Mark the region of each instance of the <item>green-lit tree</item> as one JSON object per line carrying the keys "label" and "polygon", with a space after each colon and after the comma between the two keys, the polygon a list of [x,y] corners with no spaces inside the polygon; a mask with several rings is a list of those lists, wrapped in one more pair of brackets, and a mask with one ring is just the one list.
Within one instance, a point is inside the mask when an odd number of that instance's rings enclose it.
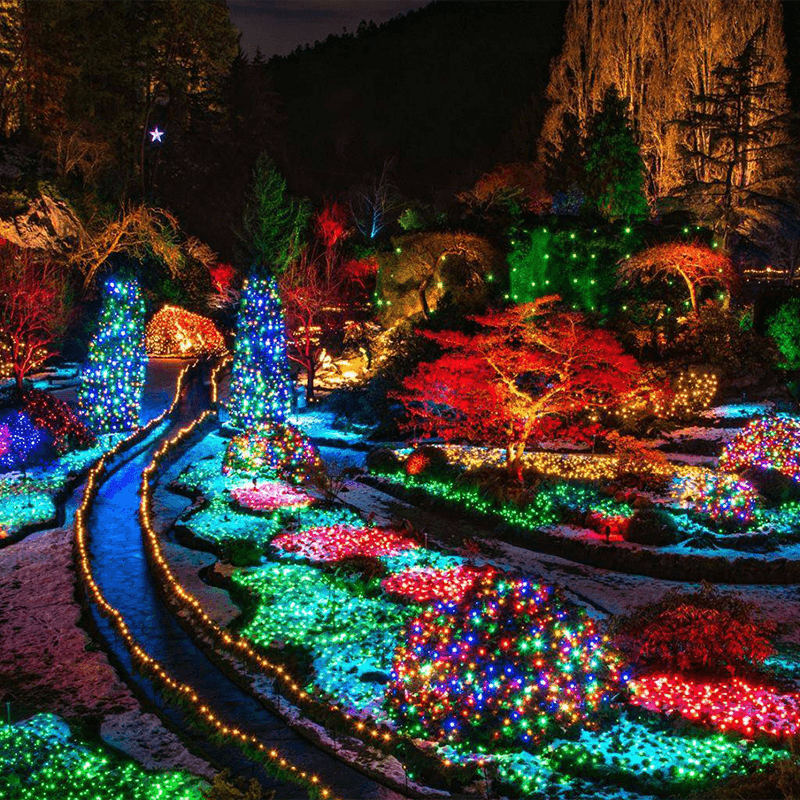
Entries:
{"label": "green-lit tree", "polygon": [[82,373],[79,400],[82,415],[91,429],[98,433],[125,431],[138,426],[145,379],[147,357],[145,347],[144,303],[137,280],[111,277],[106,281],[98,330],[91,341],[86,365]]}
{"label": "green-lit tree", "polygon": [[287,357],[286,332],[276,280],[254,273],[245,284],[241,297],[232,371],[229,412],[231,421],[236,427],[246,429],[256,424],[268,422],[283,423],[290,410],[291,398],[291,382]]}
{"label": "green-lit tree", "polygon": [[590,118],[584,147],[585,157],[585,183],[588,197],[601,215],[608,220],[631,220],[647,218],[649,210],[645,194],[645,169],[628,115],[628,103],[619,94],[615,86],[611,86],[606,93],[601,109]]}
{"label": "green-lit tree", "polygon": [[779,366],[784,369],[793,370],[800,370],[800,298],[791,298],[767,319],[767,331],[770,337],[774,340],[783,359]]}
{"label": "green-lit tree", "polygon": [[274,162],[266,153],[262,153],[257,160],[249,196],[244,210],[244,227],[248,245],[259,262],[279,272],[283,270],[300,249],[304,232],[309,222],[310,212],[307,202],[297,200],[289,195],[285,182]]}

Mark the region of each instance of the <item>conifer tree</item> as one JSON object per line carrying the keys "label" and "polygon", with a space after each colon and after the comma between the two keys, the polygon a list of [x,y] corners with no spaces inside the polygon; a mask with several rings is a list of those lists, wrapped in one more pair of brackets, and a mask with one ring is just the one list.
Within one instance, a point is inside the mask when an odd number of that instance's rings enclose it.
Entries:
{"label": "conifer tree", "polygon": [[265,277],[254,273],[245,284],[241,298],[232,369],[229,412],[231,421],[236,427],[246,429],[256,424],[267,422],[284,422],[290,410],[291,396],[291,384],[286,351],[286,332],[277,285],[274,277]]}
{"label": "conifer tree", "polygon": [[257,260],[278,272],[282,271],[299,249],[303,233],[308,223],[310,211],[306,202],[294,199],[288,193],[285,181],[274,162],[266,153],[262,153],[257,160],[249,197],[244,211],[244,226],[248,239],[248,244]]}
{"label": "conifer tree", "polygon": [[614,85],[606,92],[602,108],[591,117],[585,145],[585,180],[587,195],[602,216],[609,220],[623,219],[628,220],[645,218],[648,214],[648,206],[644,191],[644,166],[627,113],[628,102],[621,98]]}
{"label": "conifer tree", "polygon": [[82,372],[79,399],[82,415],[91,429],[98,433],[119,432],[138,426],[143,393],[147,358],[145,348],[144,304],[137,280],[111,277],[106,281],[98,330],[90,343],[86,366]]}

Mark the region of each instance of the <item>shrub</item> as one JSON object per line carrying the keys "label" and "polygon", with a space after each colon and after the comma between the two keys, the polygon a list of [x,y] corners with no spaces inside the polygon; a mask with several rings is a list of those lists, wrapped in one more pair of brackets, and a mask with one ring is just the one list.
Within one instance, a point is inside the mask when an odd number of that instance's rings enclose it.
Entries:
{"label": "shrub", "polygon": [[441,449],[430,445],[423,445],[412,452],[407,458],[404,465],[406,473],[410,475],[441,475],[452,471],[446,455]]}
{"label": "shrub", "polygon": [[553,588],[491,570],[482,575],[462,602],[437,602],[410,622],[395,655],[387,695],[390,714],[408,735],[449,742],[511,744],[534,747],[537,743],[583,727],[593,727],[622,681],[619,656],[608,648],[585,611],[568,606]]}
{"label": "shrub", "polygon": [[753,421],[725,446],[718,465],[721,470],[739,472],[753,468],[764,470],[775,470],[800,482],[800,420],[792,418],[770,418]]}
{"label": "shrub", "polygon": [[366,466],[369,472],[376,473],[394,473],[402,470],[402,462],[396,453],[389,448],[381,447],[370,451],[367,455],[366,460]]}
{"label": "shrub", "polygon": [[634,613],[617,621],[618,643],[635,664],[655,670],[676,670],[681,672],[724,673],[733,674],[761,664],[773,651],[769,636],[774,632],[774,624],[768,622],[756,623],[753,619],[753,605],[734,595],[720,593],[706,583],[699,592],[670,591],[660,601],[641,606]]}
{"label": "shrub", "polygon": [[792,298],[785,303],[773,314],[767,319],[767,333],[774,341],[783,359],[777,365],[782,368],[792,370],[800,369],[800,298]]}
{"label": "shrub", "polygon": [[267,422],[259,424],[231,438],[224,456],[223,473],[228,474],[232,472],[252,477],[270,479],[278,478],[301,484],[324,469],[318,453],[307,437],[294,427],[286,423]]}
{"label": "shrub", "polygon": [[623,536],[626,541],[644,545],[663,546],[676,543],[678,539],[678,526],[670,513],[662,509],[652,508],[637,509],[629,520],[627,526],[623,531]]}
{"label": "shrub", "polygon": [[36,426],[45,430],[53,437],[56,453],[62,455],[74,449],[86,449],[96,444],[96,437],[77,416],[67,403],[41,390],[34,389],[24,392],[23,397],[24,409]]}

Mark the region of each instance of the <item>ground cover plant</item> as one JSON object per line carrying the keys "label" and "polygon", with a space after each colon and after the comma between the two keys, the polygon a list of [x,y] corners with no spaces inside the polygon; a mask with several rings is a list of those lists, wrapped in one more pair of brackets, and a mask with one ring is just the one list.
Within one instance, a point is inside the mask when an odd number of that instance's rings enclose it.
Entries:
{"label": "ground cover plant", "polygon": [[137,764],[95,744],[83,742],[71,732],[68,724],[55,715],[39,714],[23,722],[0,725],[0,782],[4,788],[4,797],[13,800],[82,800],[87,797],[124,797],[133,800],[201,800],[205,794],[196,776],[181,772],[155,773],[146,771]]}

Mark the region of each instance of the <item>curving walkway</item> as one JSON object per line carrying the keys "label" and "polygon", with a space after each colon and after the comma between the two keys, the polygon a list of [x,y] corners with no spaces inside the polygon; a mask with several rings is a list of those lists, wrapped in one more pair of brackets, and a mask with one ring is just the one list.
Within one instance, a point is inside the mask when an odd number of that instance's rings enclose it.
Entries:
{"label": "curving walkway", "polygon": [[[202,652],[178,623],[162,601],[149,573],[137,516],[139,504],[138,491],[142,473],[154,451],[168,434],[187,421],[185,414],[179,414],[168,430],[153,434],[147,444],[119,457],[111,466],[94,502],[89,520],[91,565],[94,578],[107,601],[121,612],[132,634],[150,655],[157,660],[177,679],[191,685],[216,715],[255,735],[266,744],[277,748],[285,758],[300,768],[316,774],[340,798],[400,798],[396,793],[378,784],[306,741],[225,676]],[[193,728],[179,707],[165,703],[151,681],[134,670],[126,647],[109,621],[92,605],[92,616],[105,646],[112,653],[126,678],[153,702],[190,747],[218,766],[228,767],[236,774],[257,777],[265,789],[276,789],[278,798],[299,798],[308,796],[302,788],[277,780],[233,747],[210,742],[206,734]]]}

